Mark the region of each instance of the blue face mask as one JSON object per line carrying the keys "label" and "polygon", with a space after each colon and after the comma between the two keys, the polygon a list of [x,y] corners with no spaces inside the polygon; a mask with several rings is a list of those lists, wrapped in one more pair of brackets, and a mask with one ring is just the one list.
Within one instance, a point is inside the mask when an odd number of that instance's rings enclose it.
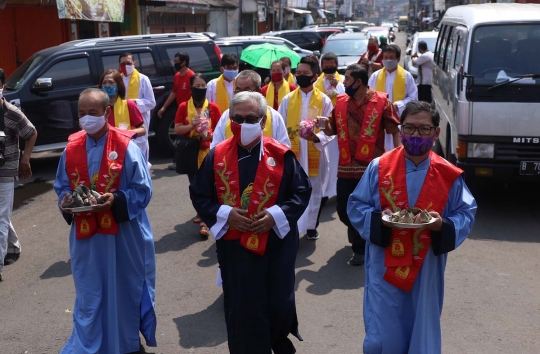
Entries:
{"label": "blue face mask", "polygon": [[224,68],[223,74],[227,79],[232,81],[238,74],[238,70],[225,70]]}
{"label": "blue face mask", "polygon": [[113,98],[117,95],[118,91],[118,87],[116,86],[102,86],[103,91],[104,91],[107,93],[108,97],[112,99]]}

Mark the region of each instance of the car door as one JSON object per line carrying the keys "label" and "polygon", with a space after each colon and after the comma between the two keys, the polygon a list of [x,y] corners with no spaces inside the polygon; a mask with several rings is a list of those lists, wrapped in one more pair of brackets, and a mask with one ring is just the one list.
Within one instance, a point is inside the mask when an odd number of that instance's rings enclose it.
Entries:
{"label": "car door", "polygon": [[[94,62],[91,51],[57,56],[44,65],[41,70],[37,71],[30,82],[21,92],[21,109],[32,122],[38,131],[38,139],[35,146],[40,145],[45,149],[49,148],[42,145],[57,144],[65,144],[69,135],[79,130],[78,117],[78,101],[79,95],[84,89],[97,86],[97,78]],[[47,90],[43,90],[41,82],[49,82],[53,84]]]}

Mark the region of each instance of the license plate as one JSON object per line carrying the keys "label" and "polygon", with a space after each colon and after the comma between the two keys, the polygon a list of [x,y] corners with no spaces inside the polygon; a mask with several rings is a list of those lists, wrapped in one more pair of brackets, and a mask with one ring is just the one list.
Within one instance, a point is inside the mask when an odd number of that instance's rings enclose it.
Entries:
{"label": "license plate", "polygon": [[540,161],[523,161],[521,162],[520,163],[520,175],[540,175]]}

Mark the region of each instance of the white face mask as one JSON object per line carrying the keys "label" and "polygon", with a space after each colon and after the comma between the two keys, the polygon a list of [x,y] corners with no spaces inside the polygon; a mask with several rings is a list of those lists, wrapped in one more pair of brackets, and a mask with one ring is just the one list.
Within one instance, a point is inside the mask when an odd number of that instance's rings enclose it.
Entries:
{"label": "white face mask", "polygon": [[291,72],[291,71],[290,67],[286,67],[284,70],[283,75],[286,76]]}
{"label": "white face mask", "polygon": [[398,61],[396,60],[383,60],[383,66],[388,70],[392,70],[396,68],[398,64]]}
{"label": "white face mask", "polygon": [[3,97],[3,86],[0,86],[0,101]]}
{"label": "white face mask", "polygon": [[128,76],[131,75],[135,67],[134,65],[126,65],[126,72]]}
{"label": "white face mask", "polygon": [[[232,124],[240,127],[240,142],[243,146],[247,146],[254,142],[258,137],[259,139],[262,133],[262,128],[260,122],[253,124],[246,123],[240,124],[232,123]],[[233,134],[238,134],[238,130],[231,126]],[[238,136],[235,137],[238,139]]]}
{"label": "white face mask", "polygon": [[101,130],[105,124],[106,120],[104,116],[97,116],[85,115],[85,116],[79,119],[79,123],[82,129],[86,131],[89,134],[95,134]]}

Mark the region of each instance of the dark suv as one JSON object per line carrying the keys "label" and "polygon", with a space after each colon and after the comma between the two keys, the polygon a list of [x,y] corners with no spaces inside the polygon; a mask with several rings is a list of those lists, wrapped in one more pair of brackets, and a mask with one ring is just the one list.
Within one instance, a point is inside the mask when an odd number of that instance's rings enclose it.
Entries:
{"label": "dark suv", "polygon": [[221,53],[215,42],[202,34],[192,33],[179,33],[177,34],[141,35],[72,41],[40,51],[32,56],[7,79],[7,91],[4,96],[7,100],[21,109],[38,130],[38,137],[34,152],[56,150],[65,147],[69,135],[79,130],[77,110],[78,96],[84,89],[97,86],[100,76],[107,69],[117,69],[119,56],[123,52],[133,53],[137,69],[149,77],[155,94],[156,104],[149,129],[151,136],[155,134],[162,154],[170,154],[174,153],[174,118],[177,106],[172,104],[160,120],[157,116],[157,112],[162,106],[173,86],[173,60],[175,53],[180,51],[189,53],[191,59],[190,68],[197,72],[203,72],[213,79],[219,75]]}
{"label": "dark suv", "polygon": [[[312,31],[300,30],[287,30],[283,31],[279,31],[269,32],[262,34],[262,36],[270,36],[281,37],[286,39],[292,42],[297,45],[301,48],[313,51],[317,51],[320,53],[324,44],[322,39],[320,35],[316,32]],[[319,53],[314,53],[317,55]]]}

